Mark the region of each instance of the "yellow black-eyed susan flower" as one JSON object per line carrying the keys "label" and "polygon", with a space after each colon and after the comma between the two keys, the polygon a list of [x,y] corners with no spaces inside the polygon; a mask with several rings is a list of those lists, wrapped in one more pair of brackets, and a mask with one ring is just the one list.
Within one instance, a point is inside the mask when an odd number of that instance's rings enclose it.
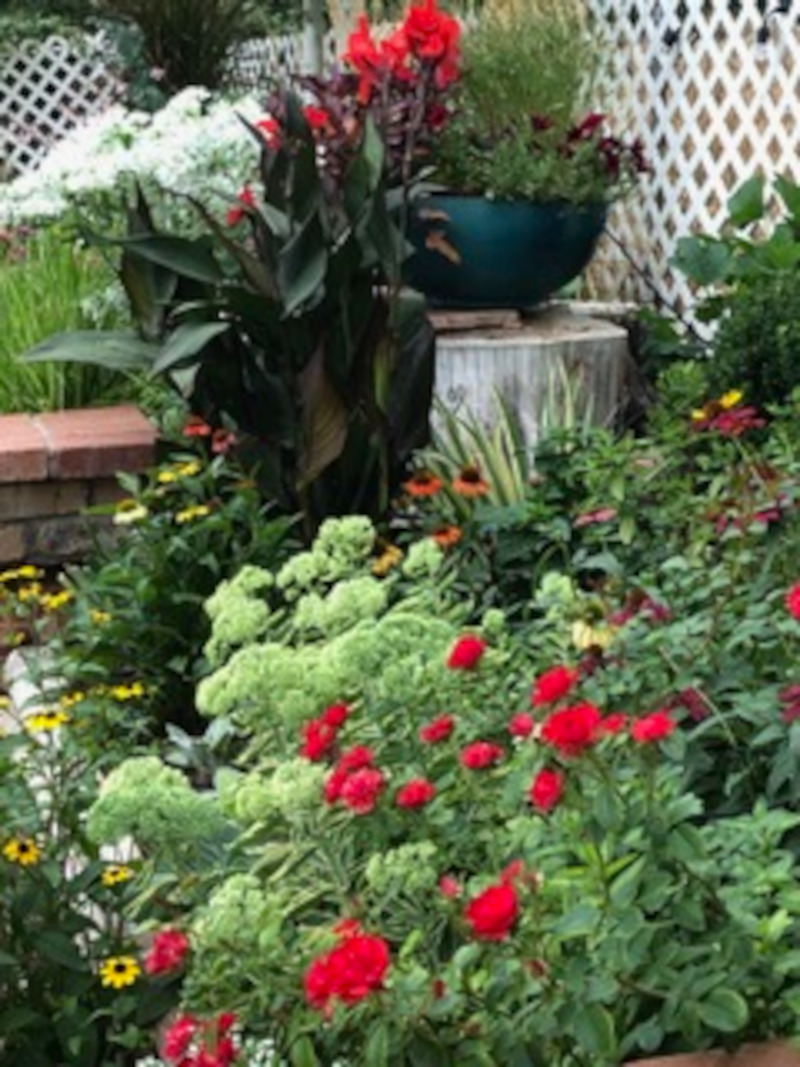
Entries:
{"label": "yellow black-eyed susan flower", "polygon": [[134,877],[134,871],[130,866],[119,864],[112,864],[105,868],[101,875],[101,881],[104,886],[111,887],[129,880]]}
{"label": "yellow black-eyed susan flower", "polygon": [[142,972],[139,964],[133,956],[113,956],[104,960],[100,966],[98,972],[103,986],[118,990],[134,984]]}
{"label": "yellow black-eyed susan flower", "polygon": [[11,837],[3,847],[2,854],[8,861],[24,867],[35,865],[41,860],[41,849],[31,837]]}

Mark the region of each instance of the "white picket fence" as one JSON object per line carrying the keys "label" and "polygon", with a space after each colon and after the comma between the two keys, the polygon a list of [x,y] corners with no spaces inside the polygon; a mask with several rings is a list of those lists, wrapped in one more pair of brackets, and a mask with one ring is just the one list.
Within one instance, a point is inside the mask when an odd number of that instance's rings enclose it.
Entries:
{"label": "white picket fence", "polygon": [[[651,296],[646,277],[665,300],[685,303],[688,289],[667,265],[678,237],[692,231],[716,231],[724,218],[726,201],[734,188],[754,172],[781,173],[800,181],[800,108],[800,32],[794,15],[775,13],[767,20],[768,39],[762,40],[765,23],[756,0],[683,0],[677,5],[667,0],[587,0],[611,61],[602,95],[617,132],[640,135],[653,170],[637,195],[611,212],[609,227],[626,251],[606,239],[588,278],[595,295],[631,298]],[[81,47],[58,37],[39,44],[28,44],[0,70],[0,172],[19,173],[35,165],[48,148],[83,117],[103,110],[121,91],[120,81],[107,61],[107,43],[95,37]],[[299,71],[304,53],[298,37],[283,37],[246,44],[232,60],[232,80],[248,89]],[[330,35],[324,51],[331,60],[336,47]]]}

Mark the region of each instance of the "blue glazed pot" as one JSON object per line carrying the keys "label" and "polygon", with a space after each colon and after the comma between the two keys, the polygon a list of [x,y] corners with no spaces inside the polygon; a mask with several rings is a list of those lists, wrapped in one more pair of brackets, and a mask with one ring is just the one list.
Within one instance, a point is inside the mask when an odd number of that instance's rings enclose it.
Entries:
{"label": "blue glazed pot", "polygon": [[[434,194],[419,200],[413,210],[408,234],[415,250],[407,265],[407,283],[423,292],[433,306],[455,308],[527,308],[538,304],[577,276],[589,262],[605,223],[605,205],[578,206],[562,202],[496,201],[477,196]],[[435,247],[439,234],[459,254],[457,263]]]}

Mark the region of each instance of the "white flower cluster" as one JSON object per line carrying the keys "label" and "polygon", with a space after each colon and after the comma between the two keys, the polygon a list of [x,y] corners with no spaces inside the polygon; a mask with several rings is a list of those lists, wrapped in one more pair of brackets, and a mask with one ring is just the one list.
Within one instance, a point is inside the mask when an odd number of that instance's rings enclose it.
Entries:
{"label": "white flower cluster", "polygon": [[133,177],[148,188],[159,187],[193,195],[205,200],[210,193],[232,199],[252,174],[257,161],[257,145],[240,118],[254,122],[263,111],[254,97],[248,96],[232,101],[216,98],[203,88],[189,87],[173,97],[165,107],[153,115],[116,105],[85,123],[59,142],[36,169],[0,187],[0,226],[56,219],[75,205],[91,212],[92,206],[130,186]]}

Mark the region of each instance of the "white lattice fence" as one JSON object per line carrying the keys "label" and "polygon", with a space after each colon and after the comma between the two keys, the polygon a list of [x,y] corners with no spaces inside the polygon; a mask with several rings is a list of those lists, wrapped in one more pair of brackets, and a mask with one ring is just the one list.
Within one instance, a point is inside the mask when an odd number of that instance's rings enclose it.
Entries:
{"label": "white lattice fence", "polygon": [[[679,237],[693,231],[717,232],[725,217],[725,202],[734,188],[757,171],[800,179],[798,147],[800,83],[800,36],[794,15],[775,13],[766,25],[755,0],[682,0],[677,4],[633,0],[623,6],[618,0],[588,0],[600,31],[607,35],[611,60],[610,89],[606,98],[608,110],[641,136],[654,171],[638,197],[611,214],[610,226],[666,298],[685,306],[690,296],[688,286],[666,265]],[[647,286],[638,281],[618,251],[606,241],[591,276],[600,292],[647,297]]]}
{"label": "white lattice fence", "polygon": [[34,166],[50,148],[85,117],[102,112],[121,95],[123,88],[108,61],[108,42],[99,35],[69,39],[54,35],[42,41],[29,41],[21,44],[12,57],[4,59],[0,67],[0,171],[7,170],[8,174],[20,173]]}

